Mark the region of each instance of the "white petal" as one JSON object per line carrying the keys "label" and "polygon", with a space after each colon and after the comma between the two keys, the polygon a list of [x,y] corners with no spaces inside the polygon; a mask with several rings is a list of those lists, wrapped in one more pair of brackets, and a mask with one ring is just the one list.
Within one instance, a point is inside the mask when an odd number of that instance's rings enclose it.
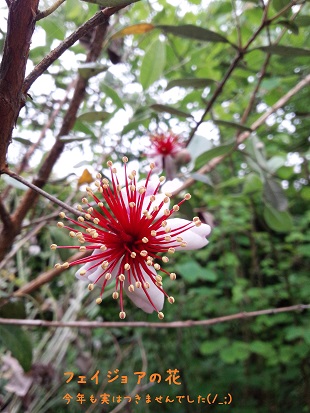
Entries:
{"label": "white petal", "polygon": [[[165,194],[159,193],[155,195],[155,199],[151,204],[149,210],[151,213],[155,206],[159,206],[166,196]],[[164,215],[164,211],[165,209],[169,209],[170,199],[169,199],[167,203],[164,203],[160,210],[158,212],[156,218],[156,220],[160,218]],[[143,203],[142,211],[146,210],[149,204],[150,200],[150,196],[146,196]]]}
{"label": "white petal", "polygon": [[[129,284],[126,276],[124,284],[125,290],[128,296],[133,302],[136,306],[140,308],[147,313],[151,313],[155,310],[153,306],[150,302],[142,287],[140,288],[135,287],[134,292],[129,292],[128,289]],[[150,276],[140,267],[140,270],[143,275],[145,282],[149,283],[150,287],[146,290],[150,297],[157,311],[161,311],[163,307],[164,303],[164,295],[152,281]],[[153,267],[149,267],[149,269],[156,277],[156,271]]]}
{"label": "white petal", "polygon": [[[93,268],[93,269],[88,271],[88,269],[94,265],[100,265],[100,263],[104,260],[101,258],[99,259],[90,261],[83,265],[75,274],[76,278],[81,279],[85,281],[88,276],[94,273],[97,269],[97,267]],[[91,255],[91,257],[96,256],[94,255],[102,254],[102,252],[100,249],[96,249]],[[81,270],[86,270],[87,272],[84,276],[80,275]]]}
{"label": "white petal", "polygon": [[[190,250],[199,249],[203,247],[208,244],[208,240],[205,238],[211,233],[211,227],[208,225],[203,223],[197,227],[195,226],[177,235],[183,238],[183,241],[187,243],[186,247],[179,246],[175,248],[178,250]],[[185,225],[192,222],[187,220],[178,218],[167,219],[168,228],[169,226],[172,230],[180,228]],[[170,235],[173,236],[173,230]]]}

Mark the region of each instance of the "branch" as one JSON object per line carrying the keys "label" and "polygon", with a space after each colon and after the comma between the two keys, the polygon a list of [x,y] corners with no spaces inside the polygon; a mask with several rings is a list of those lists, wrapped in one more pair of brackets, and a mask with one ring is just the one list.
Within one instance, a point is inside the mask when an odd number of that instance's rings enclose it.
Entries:
{"label": "branch", "polygon": [[81,213],[77,209],[73,208],[65,203],[61,201],[57,198],[51,195],[45,191],[38,187],[32,183],[29,182],[22,177],[6,168],[3,172],[3,173],[8,175],[14,179],[18,181],[27,186],[34,191],[48,199],[54,203],[65,209],[75,215],[79,216]]}
{"label": "branch", "polygon": [[3,223],[3,226],[9,229],[10,228],[14,227],[12,226],[14,225],[10,215],[6,209],[4,203],[3,205],[1,198],[0,200],[0,217]]}
{"label": "branch", "polygon": [[38,13],[36,17],[36,21],[42,20],[41,19],[46,17],[54,12],[65,0],[56,0],[54,4],[45,10]]}
{"label": "branch", "polygon": [[[22,297],[29,294],[43,285],[49,282],[58,276],[63,272],[68,269],[61,267],[57,267],[43,273],[14,292],[13,295],[15,297]],[[91,254],[91,251],[87,251],[85,252],[80,252],[75,254],[66,261],[69,263],[82,258],[86,257]]]}
{"label": "branch", "polygon": [[[310,83],[310,73],[294,87],[281,98],[267,111],[258,119],[251,125],[251,132],[246,131],[239,135],[236,142],[236,146],[246,140],[250,135],[253,132],[265,122],[267,118],[277,110],[287,103],[292,96],[293,96]],[[212,170],[228,156],[228,154],[226,154],[213,159],[197,171],[198,174],[203,174],[208,173]],[[192,185],[196,181],[192,178],[189,178],[184,182],[182,186],[172,193],[173,196],[177,195],[178,193]]]}
{"label": "branch", "polygon": [[246,319],[256,317],[263,315],[269,315],[287,312],[310,310],[310,304],[299,304],[291,306],[247,312],[242,312],[230,315],[213,318],[206,320],[191,320],[167,322],[148,322],[142,321],[138,322],[130,321],[105,322],[93,321],[69,321],[67,322],[55,321],[18,319],[0,318],[0,324],[13,325],[18,325],[32,327],[54,327],[63,328],[67,327],[76,328],[90,328],[88,329],[101,328],[129,327],[138,328],[186,328],[200,326],[208,326],[241,319]]}
{"label": "branch", "polygon": [[20,109],[24,104],[26,99],[22,89],[25,74],[27,59],[29,52],[32,35],[35,27],[35,18],[39,0],[18,0],[20,1],[9,2],[8,28],[3,51],[3,56],[0,67],[0,120],[1,126],[0,149],[0,170],[5,168],[6,164],[6,156],[8,147],[11,141],[12,132],[19,114]]}

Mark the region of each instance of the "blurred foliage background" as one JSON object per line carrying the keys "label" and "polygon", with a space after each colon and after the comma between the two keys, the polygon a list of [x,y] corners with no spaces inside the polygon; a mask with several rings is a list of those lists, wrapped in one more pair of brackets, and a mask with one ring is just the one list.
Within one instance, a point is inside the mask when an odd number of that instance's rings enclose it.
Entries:
{"label": "blurred foliage background", "polygon": [[[235,140],[242,133],[251,131],[251,125],[309,74],[310,19],[308,2],[280,0],[260,1],[175,1],[151,0],[138,2],[112,15],[100,56],[95,62],[85,64],[85,57],[93,35],[91,31],[56,60],[33,85],[25,107],[20,114],[8,155],[9,166],[29,181],[36,176],[54,145],[61,140],[63,149],[44,189],[64,202],[77,203],[84,195],[83,169],[94,175],[94,171],[103,171],[107,160],[119,161],[124,155],[139,162],[141,173],[147,164],[148,136],[157,131],[171,131],[182,136],[191,155],[191,162],[178,168],[177,178],[182,182],[191,177],[191,200],[180,209],[182,216],[190,219],[197,214],[213,227],[209,245],[198,251],[174,255],[165,268],[178,274],[176,282],[166,281],[166,290],[177,299],[175,304],[165,309],[165,321],[207,319],[240,312],[282,307],[309,302],[310,291],[309,134],[309,85],[294,94],[239,146]],[[213,412],[221,412],[226,409],[240,413],[310,412],[310,315],[305,311],[267,315],[201,327],[170,329],[140,328],[80,329],[30,328],[0,325],[1,374],[0,383],[0,408],[5,412],[113,412],[202,412],[211,407],[205,403],[156,403],[154,396],[190,395],[192,399],[217,394],[223,399],[229,392],[233,398],[231,406],[212,405]],[[1,317],[49,320],[117,320],[118,309],[108,293],[101,306],[95,305],[95,296],[73,278],[75,269],[63,271],[60,275],[22,297],[15,296],[17,291],[70,256],[70,250],[49,251],[50,244],[67,245],[69,237],[55,226],[60,208],[41,196],[29,211],[11,249],[1,262]],[[28,73],[68,36],[97,12],[99,6],[78,0],[66,0],[56,11],[37,22],[28,63]],[[70,132],[63,137],[58,134],[71,103],[78,76],[87,80],[87,90]],[[15,212],[23,199],[26,188],[3,174],[0,183],[2,201],[10,213]],[[165,378],[167,369],[179,369],[181,385],[170,385],[164,381],[150,386],[148,376],[158,371]],[[115,395],[141,394],[140,403],[100,404],[99,394]],[[156,315],[147,315],[126,301],[128,321],[157,321]],[[128,378],[128,383],[107,383],[107,373],[116,369]],[[223,154],[223,160],[205,174],[198,170]],[[133,373],[138,371],[148,372],[139,389]],[[6,31],[6,20],[1,20],[0,45],[2,50]],[[75,401],[77,393],[84,393],[87,401],[81,405]],[[63,372],[75,372],[74,378],[68,384]],[[40,11],[52,5],[52,1],[40,1]],[[79,374],[87,376],[87,384],[77,384]],[[100,369],[98,386],[90,378]],[[63,398],[68,393],[74,397],[68,406]],[[90,395],[97,395],[97,405],[89,401]],[[144,403],[147,393],[152,397],[152,403]],[[2,4],[1,12],[4,16],[8,9]]]}

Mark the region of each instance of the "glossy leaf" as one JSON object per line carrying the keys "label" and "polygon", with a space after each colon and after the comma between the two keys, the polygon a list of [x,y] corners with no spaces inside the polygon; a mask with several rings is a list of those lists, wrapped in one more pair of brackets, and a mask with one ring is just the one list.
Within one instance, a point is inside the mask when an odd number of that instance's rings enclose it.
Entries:
{"label": "glossy leaf", "polygon": [[88,79],[94,76],[107,70],[109,66],[105,66],[99,65],[96,63],[87,63],[80,65],[80,66],[78,70],[79,74],[85,79]]}
{"label": "glossy leaf", "polygon": [[277,232],[288,232],[292,229],[293,225],[293,223],[291,215],[286,211],[279,211],[268,204],[265,204],[264,211],[263,213],[266,224],[273,230]]}
{"label": "glossy leaf", "polygon": [[166,60],[166,48],[165,43],[158,39],[152,42],[146,52],[144,57],[142,61],[140,72],[140,81],[143,89],[147,89],[151,85],[160,78],[164,69]]}
{"label": "glossy leaf", "polygon": [[258,49],[263,51],[267,53],[284,56],[288,57],[309,56],[310,56],[310,50],[301,48],[287,46],[277,45],[270,45],[272,46],[267,46],[259,47]]}
{"label": "glossy leaf", "polygon": [[109,119],[111,115],[110,113],[102,111],[90,111],[92,112],[88,112],[84,113],[77,117],[77,120],[82,122],[89,122],[104,121]]}
{"label": "glossy leaf", "polygon": [[222,35],[207,29],[197,26],[190,24],[186,25],[171,26],[169,25],[157,25],[157,28],[161,29],[166,33],[172,34],[178,36],[190,39],[193,39],[202,41],[219,42],[228,43],[229,41]]}
{"label": "glossy leaf", "polygon": [[174,108],[170,106],[166,105],[158,104],[154,104],[149,107],[158,112],[165,112],[178,117],[183,117],[188,118],[193,116],[190,114]]}
{"label": "glossy leaf", "polygon": [[184,88],[191,87],[195,89],[204,88],[208,86],[210,86],[216,83],[214,80],[206,78],[190,78],[186,79],[176,79],[169,82],[165,90],[169,90],[175,87],[182,87]]}
{"label": "glossy leaf", "polygon": [[266,201],[274,208],[278,210],[279,211],[284,211],[286,210],[288,206],[288,202],[286,197],[282,188],[278,182],[271,178],[266,178],[264,183],[263,196]]}
{"label": "glossy leaf", "polygon": [[214,158],[227,155],[234,150],[235,146],[235,142],[230,144],[223,145],[216,147],[215,147],[207,151],[202,154],[196,159],[195,166],[198,169],[205,165]]}
{"label": "glossy leaf", "polygon": [[245,131],[252,132],[252,130],[251,128],[244,125],[239,124],[234,122],[225,121],[221,120],[214,120],[213,123],[219,126],[224,126],[233,128],[239,130]]}
{"label": "glossy leaf", "polygon": [[244,183],[243,192],[245,194],[253,194],[259,192],[261,192],[263,188],[263,183],[260,177],[255,173],[249,173],[251,174],[247,175]]}

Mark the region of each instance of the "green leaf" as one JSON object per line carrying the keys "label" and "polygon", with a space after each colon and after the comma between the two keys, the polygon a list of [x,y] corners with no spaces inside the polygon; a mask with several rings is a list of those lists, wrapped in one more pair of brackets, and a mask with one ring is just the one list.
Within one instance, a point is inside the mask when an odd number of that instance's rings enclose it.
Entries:
{"label": "green leaf", "polygon": [[107,96],[111,98],[115,105],[119,108],[125,108],[122,100],[116,91],[110,87],[104,84],[101,84],[100,88],[106,95]]}
{"label": "green leaf", "polygon": [[146,89],[156,81],[160,78],[164,69],[166,60],[166,47],[165,43],[158,39],[157,39],[151,43],[146,52],[143,58],[140,70],[140,82],[144,90]]}
{"label": "green leaf", "polygon": [[188,145],[187,148],[191,156],[192,161],[196,161],[194,160],[200,155],[207,150],[211,149],[213,146],[212,141],[204,136],[202,136],[195,134]]}
{"label": "green leaf", "polygon": [[268,171],[271,173],[273,173],[276,171],[285,164],[285,158],[281,156],[274,156],[268,160],[267,163],[268,167]]}
{"label": "green leaf", "polygon": [[5,174],[2,174],[1,178],[9,185],[15,188],[23,190],[28,190],[28,187],[22,183],[9,176]]}
{"label": "green leaf", "polygon": [[295,34],[297,35],[299,34],[299,30],[298,26],[295,22],[288,20],[281,20],[276,23],[285,27],[291,31]]}
{"label": "green leaf", "polygon": [[234,363],[238,361],[243,361],[247,359],[250,354],[248,344],[240,341],[235,341],[228,347],[226,347],[220,350],[220,359],[226,363],[230,364]]}
{"label": "green leaf", "polygon": [[268,204],[265,204],[264,211],[263,213],[266,224],[273,230],[277,232],[290,232],[293,226],[293,223],[291,215],[286,211],[279,211]]}
{"label": "green leaf", "polygon": [[310,16],[303,15],[298,15],[294,21],[299,27],[305,27],[310,26]]}
{"label": "green leaf", "polygon": [[229,41],[222,35],[207,29],[193,25],[190,24],[186,25],[181,25],[177,26],[167,25],[158,25],[155,27],[162,29],[165,33],[169,33],[178,36],[196,40],[205,41],[218,42],[229,43]]}
{"label": "green leaf", "polygon": [[251,128],[244,125],[239,124],[234,122],[230,122],[221,120],[214,120],[213,123],[220,126],[224,126],[234,128],[238,130],[246,131],[251,132],[252,132],[252,130]]}
{"label": "green leaf", "polygon": [[246,194],[253,194],[257,192],[261,192],[263,188],[263,183],[259,176],[255,173],[251,173],[246,176],[244,185],[243,189],[243,193]]}
{"label": "green leaf", "polygon": [[217,279],[217,275],[213,270],[205,268],[203,268],[200,264],[193,260],[189,260],[189,261],[176,265],[176,270],[181,274],[183,279],[184,279],[189,283],[194,283],[198,281],[199,280],[203,280],[211,282],[215,282]]}
{"label": "green leaf", "polygon": [[170,106],[161,104],[154,104],[149,107],[158,112],[165,112],[175,116],[188,118],[189,117],[194,117],[190,114],[174,108]]}
{"label": "green leaf", "polygon": [[213,341],[208,340],[203,342],[200,347],[200,352],[204,355],[209,355],[214,354],[218,352],[223,348],[228,346],[229,342],[229,340],[225,337],[221,337]]}
{"label": "green leaf", "polygon": [[104,121],[110,118],[111,114],[107,112],[101,111],[90,111],[92,112],[88,112],[84,113],[77,117],[77,120],[83,122],[89,122]]}
{"label": "green leaf", "polygon": [[65,35],[66,31],[65,27],[59,23],[56,19],[50,18],[51,19],[46,18],[44,19],[39,20],[38,24],[45,30],[48,38],[53,39],[64,40]]}
{"label": "green leaf", "polygon": [[12,354],[19,362],[23,368],[25,372],[29,371],[31,369],[32,361],[32,346],[29,334],[20,327],[12,325],[0,325],[0,341],[2,341],[2,345],[8,349]]}
{"label": "green leaf", "polygon": [[32,144],[33,143],[29,140],[24,138],[18,137],[13,137],[13,141],[14,140],[26,146],[31,146]]}
{"label": "green leaf", "polygon": [[105,66],[99,65],[96,63],[87,63],[80,65],[80,67],[78,69],[79,74],[85,79],[88,79],[94,76],[107,70],[109,66]]}
{"label": "green leaf", "polygon": [[257,48],[258,49],[263,51],[267,53],[290,57],[290,58],[298,56],[310,56],[310,51],[309,49],[305,49],[287,46],[276,45],[272,45],[270,46],[265,46]]}
{"label": "green leaf", "polygon": [[175,87],[182,87],[184,88],[191,87],[195,89],[202,88],[212,85],[216,83],[216,81],[208,78],[189,78],[185,79],[176,79],[169,82],[165,90],[169,90]]}
{"label": "green leaf", "polygon": [[196,159],[195,166],[198,169],[205,165],[206,164],[211,160],[216,157],[223,156],[228,154],[233,151],[235,147],[235,143],[231,143],[231,144],[222,145],[217,147],[215,147],[207,151],[202,154]]}
{"label": "green leaf", "polygon": [[284,211],[286,210],[288,206],[288,202],[283,190],[281,186],[275,180],[271,178],[267,178],[264,183],[263,197],[271,206],[279,211]]}

